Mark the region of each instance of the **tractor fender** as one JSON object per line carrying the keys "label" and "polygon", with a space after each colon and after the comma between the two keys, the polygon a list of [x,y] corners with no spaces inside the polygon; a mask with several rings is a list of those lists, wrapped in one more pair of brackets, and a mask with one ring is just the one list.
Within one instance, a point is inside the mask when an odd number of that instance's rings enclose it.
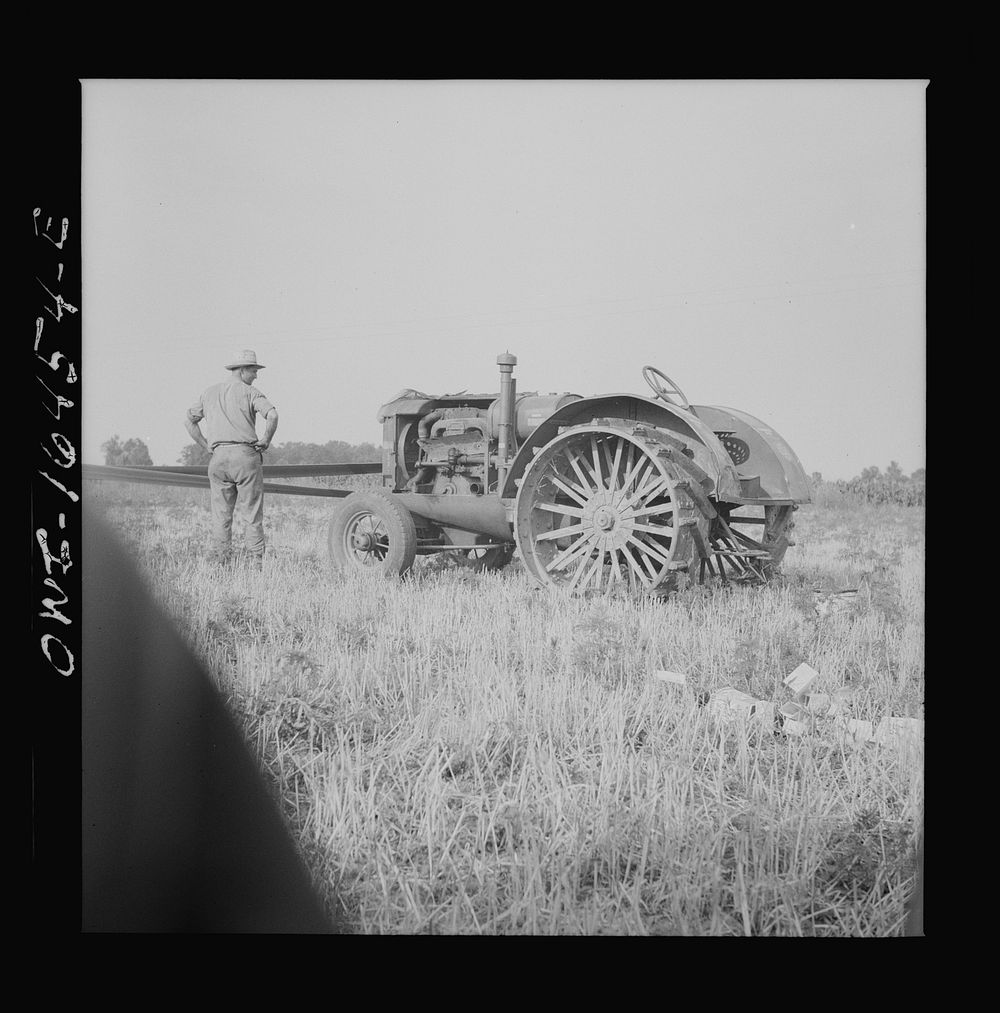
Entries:
{"label": "tractor fender", "polygon": [[811,502],[811,484],[800,461],[790,446],[775,430],[759,419],[745,412],[727,407],[694,406],[701,420],[717,433],[736,465],[744,490],[740,502],[765,504],[777,501],[804,503]]}
{"label": "tractor fender", "polygon": [[501,499],[508,500],[517,496],[517,484],[537,451],[558,435],[561,429],[576,425],[591,424],[598,420],[615,420],[615,424],[644,425],[681,441],[693,452],[692,462],[706,475],[702,485],[706,494],[720,500],[737,500],[740,495],[740,481],[729,455],[712,428],[691,412],[679,407],[672,407],[660,400],[625,393],[584,398],[565,405],[546,417],[520,446],[509,468],[501,494]]}

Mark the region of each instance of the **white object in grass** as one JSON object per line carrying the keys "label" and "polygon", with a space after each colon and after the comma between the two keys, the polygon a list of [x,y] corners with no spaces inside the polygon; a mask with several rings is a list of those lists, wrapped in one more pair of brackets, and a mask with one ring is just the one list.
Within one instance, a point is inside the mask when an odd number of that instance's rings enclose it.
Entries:
{"label": "white object in grass", "polygon": [[799,696],[803,694],[817,677],[819,673],[805,663],[801,663],[783,682],[795,696]]}
{"label": "white object in grass", "polygon": [[651,673],[653,677],[665,682],[681,685],[686,685],[686,674],[662,670]]}

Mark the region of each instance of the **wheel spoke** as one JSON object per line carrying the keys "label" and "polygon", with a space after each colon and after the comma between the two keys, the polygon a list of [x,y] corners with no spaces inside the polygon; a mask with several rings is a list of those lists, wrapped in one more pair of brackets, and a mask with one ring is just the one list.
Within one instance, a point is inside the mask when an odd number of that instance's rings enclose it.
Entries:
{"label": "wheel spoke", "polygon": [[643,565],[649,573],[651,580],[655,582],[658,575],[650,554],[644,551],[640,558]]}
{"label": "wheel spoke", "polygon": [[655,526],[628,523],[628,529],[632,531],[642,532],[653,535],[672,539],[676,534],[675,530],[671,525]]}
{"label": "wheel spoke", "polygon": [[599,491],[604,489],[604,485],[600,461],[600,455],[596,438],[592,435],[591,440],[592,459],[594,464],[594,472],[597,482],[597,486]]}
{"label": "wheel spoke", "polygon": [[[601,572],[603,568],[604,548],[598,545],[596,560],[580,584],[581,589],[585,588],[591,581],[592,577],[597,576],[596,585],[599,590],[601,579]],[[589,561],[589,559],[584,561],[579,570],[576,577],[571,585],[571,590],[575,585],[577,580]]]}
{"label": "wheel spoke", "polygon": [[670,562],[669,556],[664,556],[659,548],[643,540],[641,536],[634,536],[630,534],[627,539],[628,542],[634,545],[644,554],[656,559],[665,565]]}
{"label": "wheel spoke", "polygon": [[584,482],[578,484],[574,482],[566,467],[557,468],[554,459],[550,464],[550,469],[551,474],[563,481],[567,486],[585,499],[589,498],[593,493],[588,483]]}
{"label": "wheel spoke", "polygon": [[647,540],[650,536],[638,536],[640,540],[640,544],[644,545],[647,553],[651,558],[659,562],[665,567],[670,563],[671,559],[670,550],[670,546],[663,546],[658,543]]}
{"label": "wheel spoke", "polygon": [[584,535],[553,559],[546,567],[546,571],[550,572],[554,569],[563,569],[569,561],[581,552],[581,550],[589,550],[592,544],[590,536]]}
{"label": "wheel spoke", "polygon": [[628,571],[630,588],[634,590],[636,585],[636,580],[644,586],[649,587],[651,583],[636,562],[634,556],[627,550],[623,549],[622,551],[629,567]]}
{"label": "wheel spoke", "polygon": [[633,593],[636,591],[636,576],[634,570],[634,561],[628,549],[624,548],[621,551],[623,560],[625,563],[625,573],[628,583],[630,592]]}
{"label": "wheel spoke", "polygon": [[616,454],[615,475],[615,490],[614,503],[616,507],[621,507],[629,502],[627,487],[628,476],[631,470],[635,451],[635,445],[628,441],[624,464],[620,463],[621,459],[621,451],[626,444],[625,440],[620,440],[618,453]]}
{"label": "wheel spoke", "polygon": [[605,548],[598,546],[598,556],[594,566],[585,579],[584,586],[589,585],[593,579],[594,589],[599,591],[601,587],[603,576]]}
{"label": "wheel spoke", "polygon": [[608,560],[610,572],[609,573],[607,586],[609,590],[615,585],[622,582],[620,567],[619,551],[612,542],[608,544]]}
{"label": "wheel spoke", "polygon": [[592,488],[590,483],[594,481],[593,475],[585,475],[582,465],[586,463],[575,453],[571,447],[567,447],[566,452],[567,459],[579,478],[581,483],[586,488],[586,494],[589,498],[598,488]]}
{"label": "wheel spoke", "polygon": [[648,507],[642,507],[631,512],[630,519],[642,517],[647,519],[651,517],[673,512],[675,509],[675,502],[671,501],[654,506]]}
{"label": "wheel spoke", "polygon": [[[636,483],[643,468],[651,463],[648,457],[641,455],[638,460],[628,470],[622,485],[622,489],[631,498],[634,494],[634,483]],[[630,445],[630,454],[632,448]]]}
{"label": "wheel spoke", "polygon": [[[726,560],[735,573],[742,577],[753,576],[754,574],[744,558],[736,556],[727,556]],[[716,555],[715,560],[719,567],[720,571],[723,569],[722,556]]]}
{"label": "wheel spoke", "polygon": [[638,511],[657,498],[664,489],[668,488],[668,482],[659,472],[656,468],[651,466],[649,470],[636,482],[631,492],[627,493],[626,506],[633,511]]}
{"label": "wheel spoke", "polygon": [[[735,563],[734,570],[737,566],[741,574],[746,575],[752,575],[753,571],[748,564],[747,558],[743,556],[738,555],[728,557],[731,567]],[[738,551],[735,543],[730,543],[729,547],[735,551]],[[721,560],[721,556],[716,558]]]}
{"label": "wheel spoke", "polygon": [[589,553],[579,558],[579,563],[575,571],[574,575],[569,584],[569,590],[574,591],[580,582],[582,576],[587,569],[590,558]]}
{"label": "wheel spoke", "polygon": [[615,491],[615,467],[611,451],[609,440],[603,440],[600,445],[603,455],[605,468],[607,475],[607,481],[606,488],[611,492]]}
{"label": "wheel spoke", "polygon": [[577,534],[590,530],[590,526],[581,523],[552,529],[535,535],[535,542],[550,540],[556,540],[565,537]]}
{"label": "wheel spoke", "polygon": [[646,484],[636,490],[634,497],[634,501],[649,501],[655,498],[660,492],[669,487],[669,480],[653,468],[653,476],[647,478]]}
{"label": "wheel spoke", "polygon": [[555,513],[571,517],[582,517],[584,512],[582,508],[555,503],[539,502],[533,505],[537,509],[543,509]]}
{"label": "wheel spoke", "polygon": [[619,486],[621,490],[625,491],[631,478],[631,473],[633,469],[635,456],[636,447],[633,443],[629,442],[623,470],[623,478]]}
{"label": "wheel spoke", "polygon": [[611,491],[617,491],[618,487],[619,469],[625,441],[620,438],[616,439],[616,447],[614,457],[610,467],[610,476],[609,487]]}
{"label": "wheel spoke", "polygon": [[749,548],[759,549],[763,549],[765,548],[764,544],[753,539],[739,531],[732,531],[733,536]]}
{"label": "wheel spoke", "polygon": [[568,485],[555,475],[551,475],[549,480],[567,495],[582,506],[586,506],[587,500],[576,492]]}
{"label": "wheel spoke", "polygon": [[[652,555],[647,545],[630,536],[627,541],[634,546],[641,562],[650,572],[650,576],[655,580],[657,573],[650,560]],[[630,553],[630,558],[635,558]]]}
{"label": "wheel spoke", "polygon": [[725,575],[723,557],[731,570],[741,578],[750,578],[766,581],[766,575],[757,553],[761,551],[761,545],[753,540],[742,536],[723,522],[721,526],[725,534],[713,539],[713,548],[719,550],[714,556],[723,579]]}

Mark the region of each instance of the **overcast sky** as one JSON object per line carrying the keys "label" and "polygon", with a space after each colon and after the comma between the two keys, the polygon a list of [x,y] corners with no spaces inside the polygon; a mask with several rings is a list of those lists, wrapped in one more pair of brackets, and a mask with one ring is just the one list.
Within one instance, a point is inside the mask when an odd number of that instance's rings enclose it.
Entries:
{"label": "overcast sky", "polygon": [[925,81],[628,82],[98,81],[83,84],[83,460],[103,464],[100,445],[113,434],[146,440],[155,464],[175,464],[188,438],[183,413],[242,348],[254,349],[264,366],[256,384],[280,410],[276,441],[380,443],[376,409],[405,386],[435,393],[498,390],[497,353],[514,352],[519,391],[646,392],[640,369],[650,363],[674,378],[692,402],[737,407],[764,420],[791,443],[807,471],[841,479],[896,459],[907,473],[925,464]]}

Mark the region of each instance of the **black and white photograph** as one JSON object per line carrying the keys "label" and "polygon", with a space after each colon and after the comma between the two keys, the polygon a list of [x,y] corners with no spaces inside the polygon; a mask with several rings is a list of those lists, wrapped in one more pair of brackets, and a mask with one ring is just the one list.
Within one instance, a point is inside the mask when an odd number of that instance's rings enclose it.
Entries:
{"label": "black and white photograph", "polygon": [[27,230],[36,255],[35,367],[44,437],[33,479],[32,632],[43,684],[80,699],[83,933],[335,933],[352,935],[901,937],[923,935],[927,79],[81,79],[78,217],[35,195]]}

